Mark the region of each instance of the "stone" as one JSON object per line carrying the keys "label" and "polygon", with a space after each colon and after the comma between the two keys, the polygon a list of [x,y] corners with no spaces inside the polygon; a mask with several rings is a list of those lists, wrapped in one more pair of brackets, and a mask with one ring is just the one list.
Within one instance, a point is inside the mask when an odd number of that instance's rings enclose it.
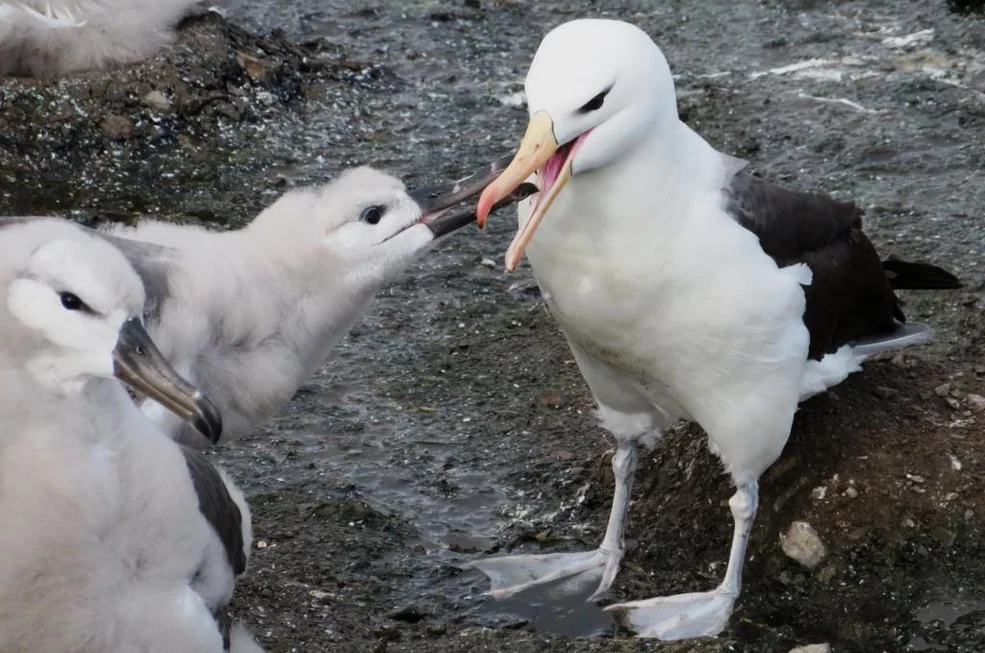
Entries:
{"label": "stone", "polygon": [[800,646],[790,650],[789,653],[831,653],[831,646],[827,642],[822,644],[815,644]]}
{"label": "stone", "polygon": [[985,396],[977,394],[967,394],[966,399],[971,410],[975,412],[985,412]]}
{"label": "stone", "polygon": [[125,140],[131,136],[133,128],[132,122],[128,118],[118,115],[107,115],[100,125],[100,129],[104,136],[111,140]]}
{"label": "stone", "polygon": [[158,90],[153,90],[144,95],[141,99],[142,104],[161,113],[168,113],[171,109],[171,102],[164,94],[164,93]]}
{"label": "stone", "polygon": [[809,523],[802,521],[793,521],[786,533],[780,535],[781,547],[785,554],[809,569],[813,569],[827,556],[827,550],[817,533]]}

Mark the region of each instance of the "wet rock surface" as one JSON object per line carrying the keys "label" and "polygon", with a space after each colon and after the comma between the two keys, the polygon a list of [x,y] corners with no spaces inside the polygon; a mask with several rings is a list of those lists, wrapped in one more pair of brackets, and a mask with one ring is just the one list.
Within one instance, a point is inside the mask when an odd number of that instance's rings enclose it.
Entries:
{"label": "wet rock surface", "polygon": [[[604,529],[612,486],[606,443],[595,423],[590,397],[524,263],[514,276],[503,273],[502,256],[515,226],[513,215],[494,216],[483,235],[471,227],[451,238],[382,293],[375,307],[281,414],[252,437],[213,452],[249,493],[255,518],[255,550],[233,606],[271,651],[399,652],[552,651],[782,652],[825,641],[836,651],[985,650],[984,429],[980,405],[985,381],[985,21],[953,10],[946,1],[607,2],[518,0],[375,2],[250,0],[230,8],[230,23],[212,15],[185,23],[178,43],[140,66],[57,81],[0,79],[0,209],[4,213],[64,213],[82,220],[130,220],[143,213],[222,226],[242,223],[291,185],[321,182],[352,164],[377,164],[415,183],[457,176],[510,150],[523,130],[522,77],[547,27],[579,16],[604,15],[632,20],[656,37],[676,73],[681,116],[718,148],[750,160],[753,170],[800,189],[822,189],[865,206],[867,229],[881,252],[942,263],[967,282],[962,292],[906,295],[906,314],[937,329],[935,344],[870,362],[863,373],[801,407],[785,455],[766,473],[741,599],[722,638],[677,644],[633,641],[583,597],[533,596],[498,603],[481,597],[488,581],[463,566],[478,556],[510,551],[584,550],[596,546]],[[675,428],[641,461],[627,535],[631,547],[612,595],[617,600],[709,589],[721,580],[731,535],[727,480],[697,427]],[[827,556],[812,570],[785,556],[778,537],[794,520],[808,521],[827,547]]]}

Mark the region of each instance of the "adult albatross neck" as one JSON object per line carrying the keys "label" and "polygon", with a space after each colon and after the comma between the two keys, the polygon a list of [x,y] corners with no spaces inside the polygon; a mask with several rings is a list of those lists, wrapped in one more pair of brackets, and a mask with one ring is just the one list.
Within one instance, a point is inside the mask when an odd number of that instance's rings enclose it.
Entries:
{"label": "adult albatross neck", "polygon": [[719,152],[678,119],[672,74],[660,50],[646,34],[630,24],[607,20],[578,20],[559,26],[545,37],[533,60],[525,83],[531,121],[513,162],[480,198],[478,216],[534,173],[541,192],[519,207],[520,228],[507,253],[507,268],[513,270],[526,252],[544,295],[597,402],[601,424],[619,443],[612,463],[616,479],[613,506],[602,544],[593,552],[511,556],[477,561],[475,566],[491,577],[493,596],[508,596],[532,586],[565,578],[599,583],[593,599],[606,592],[617,575],[624,549],[624,529],[640,440],[651,445],[665,428],[681,418],[698,422],[708,434],[737,487],[729,503],[735,527],[725,579],[713,590],[608,606],[642,636],[676,639],[718,634],[727,622],[740,589],[746,549],[758,503],[758,478],[778,457],[787,441],[796,407],[803,398],[840,382],[872,353],[928,340],[933,332],[924,325],[907,324],[894,288],[954,288],[960,285],[952,274],[931,265],[881,260],[861,229],[861,211],[852,204],[781,188],[743,172],[744,162]]}

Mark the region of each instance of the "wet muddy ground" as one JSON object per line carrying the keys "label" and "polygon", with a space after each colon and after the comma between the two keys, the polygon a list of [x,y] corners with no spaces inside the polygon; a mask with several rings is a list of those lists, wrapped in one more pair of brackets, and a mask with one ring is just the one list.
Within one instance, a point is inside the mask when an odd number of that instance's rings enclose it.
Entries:
{"label": "wet muddy ground", "polygon": [[[612,484],[605,441],[593,418],[590,397],[525,265],[514,276],[503,273],[502,256],[516,222],[505,212],[484,233],[467,227],[394,282],[321,370],[270,425],[214,454],[248,492],[254,509],[256,548],[233,605],[272,652],[709,651],[785,652],[797,645],[829,642],[838,652],[985,650],[985,116],[985,17],[951,12],[945,0],[592,2],[588,0],[417,0],[400,4],[351,0],[244,0],[228,7],[229,24],[215,16],[188,22],[176,46],[133,69],[58,81],[0,80],[0,209],[5,213],[68,213],[83,220],[130,219],[142,213],[228,225],[249,218],[290,185],[320,182],[348,166],[367,162],[400,174],[410,183],[454,177],[510,150],[527,118],[517,96],[527,64],[545,30],[567,19],[602,14],[634,21],[656,38],[676,73],[682,117],[719,148],[750,160],[753,169],[797,188],[824,190],[864,205],[868,229],[881,252],[943,263],[967,283],[960,292],[906,295],[908,316],[938,329],[936,344],[870,362],[863,373],[801,407],[786,453],[765,476],[742,597],[728,628],[719,639],[669,645],[631,640],[583,598],[524,597],[504,603],[484,599],[485,579],[461,567],[478,556],[504,551],[588,550],[602,538]],[[710,588],[721,579],[731,531],[728,483],[696,427],[683,427],[642,457],[627,536],[631,546],[613,598],[637,598]],[[811,572],[785,556],[778,537],[795,519],[810,522],[827,546],[829,556]]]}

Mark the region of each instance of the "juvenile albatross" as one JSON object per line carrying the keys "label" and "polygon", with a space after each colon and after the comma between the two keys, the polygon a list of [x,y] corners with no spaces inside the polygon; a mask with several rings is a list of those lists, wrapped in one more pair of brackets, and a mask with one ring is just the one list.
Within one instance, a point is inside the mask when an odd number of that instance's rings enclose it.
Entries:
{"label": "juvenile albatross", "polygon": [[624,22],[580,19],[555,28],[542,41],[525,80],[531,122],[511,166],[480,196],[479,214],[535,171],[541,193],[519,207],[519,230],[506,255],[507,268],[514,269],[525,250],[546,299],[596,400],[601,424],[619,442],[612,463],[616,481],[612,510],[602,544],[595,552],[513,556],[482,560],[474,564],[491,578],[493,596],[506,596],[535,585],[569,577],[600,581],[594,599],[610,588],[623,557],[625,524],[639,443],[654,444],[663,429],[681,418],[701,424],[737,487],[729,502],[735,527],[724,581],[714,590],[609,606],[642,636],[676,639],[720,633],[739,594],[747,543],[758,505],[758,477],[781,455],[799,400],[842,381],[873,353],[929,340],[930,327],[906,323],[894,288],[959,288],[956,277],[931,265],[881,260],[861,229],[860,211],[853,205],[781,188],[742,171],[744,163],[717,151],[679,120],[671,72],[660,50],[643,31]]}
{"label": "juvenile albatross", "polygon": [[[370,168],[352,169],[324,186],[289,191],[242,229],[222,232],[146,220],[133,229],[117,226],[100,233],[124,253],[142,277],[147,293],[147,328],[174,367],[215,401],[223,414],[223,439],[237,439],[274,414],[326,360],[335,345],[363,315],[384,282],[420,258],[439,239],[476,219],[474,210],[452,210],[457,204],[479,193],[502,171],[505,160],[459,181],[408,191],[400,180]],[[143,402],[144,410],[174,438],[193,447],[204,444],[193,428],[151,399]],[[530,194],[535,188],[525,184],[500,201],[501,206]],[[0,223],[14,224],[34,218],[0,218]]]}
{"label": "juvenile albatross", "polygon": [[250,514],[239,490],[198,452],[177,446],[139,411],[116,379],[120,379],[191,419],[212,440],[222,430],[218,412],[207,398],[176,374],[144,330],[139,317],[144,303],[142,284],[119,250],[66,221],[44,220],[0,230],[0,432],[0,548],[0,649],[7,653],[84,650],[88,653],[193,651],[197,653],[259,650],[241,625],[231,629],[225,612],[236,576],[244,570],[251,540]]}

